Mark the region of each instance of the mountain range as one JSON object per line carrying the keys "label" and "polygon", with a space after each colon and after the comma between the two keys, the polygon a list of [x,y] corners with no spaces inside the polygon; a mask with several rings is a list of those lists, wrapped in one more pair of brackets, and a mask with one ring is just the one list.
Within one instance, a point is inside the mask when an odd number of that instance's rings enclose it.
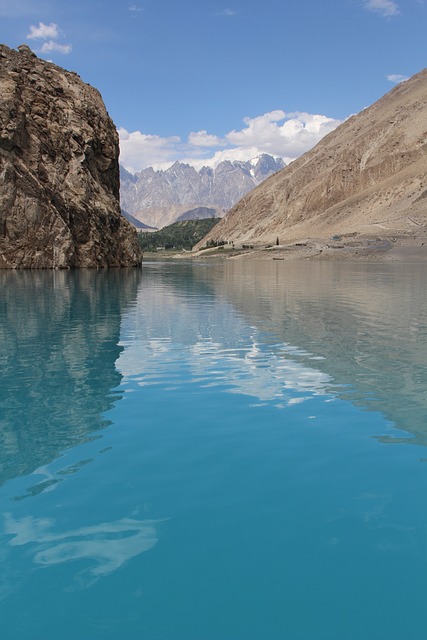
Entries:
{"label": "mountain range", "polygon": [[284,160],[267,154],[263,154],[249,161],[223,161],[214,168],[205,166],[198,170],[188,164],[176,162],[166,170],[157,170],[149,167],[134,175],[128,172],[124,167],[120,167],[121,191],[121,206],[126,213],[145,225],[152,227],[161,228],[176,221],[210,217],[221,217],[241,198],[264,180],[285,166]]}
{"label": "mountain range", "polygon": [[311,150],[265,181],[237,203],[199,245],[206,244],[207,240],[260,243],[285,243],[301,239],[328,238],[339,234],[389,237],[424,233],[427,229],[427,68],[398,85],[374,104],[353,116],[324,138]]}

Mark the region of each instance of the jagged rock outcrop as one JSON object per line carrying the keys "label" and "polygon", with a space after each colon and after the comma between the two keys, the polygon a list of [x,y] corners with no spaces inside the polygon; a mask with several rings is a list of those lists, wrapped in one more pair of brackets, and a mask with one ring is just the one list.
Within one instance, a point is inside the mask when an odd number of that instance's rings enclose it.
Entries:
{"label": "jagged rock outcrop", "polygon": [[240,201],[198,246],[204,245],[208,239],[239,242],[274,243],[278,237],[281,243],[306,238],[327,238],[334,234],[387,235],[417,233],[426,229],[427,220],[427,68],[407,81],[399,85],[370,107],[350,118],[307,153],[267,180]]}
{"label": "jagged rock outcrop", "polygon": [[[285,164],[281,158],[275,158],[267,154],[263,154],[249,161],[222,161],[216,168],[202,167],[198,172],[192,165],[176,162],[165,171],[156,171],[151,166],[134,175],[132,175],[121,166],[121,201],[124,209],[143,223],[159,228],[180,220],[192,219],[205,216],[203,209],[214,209],[214,217],[222,217],[239,199],[269,176],[283,168]],[[200,210],[199,214],[195,214],[195,210]]]}
{"label": "jagged rock outcrop", "polygon": [[75,74],[38,58],[25,44],[16,51],[0,44],[0,268],[114,267],[139,265],[141,258],[135,230],[120,214],[119,195],[118,135],[98,91],[84,82]]}

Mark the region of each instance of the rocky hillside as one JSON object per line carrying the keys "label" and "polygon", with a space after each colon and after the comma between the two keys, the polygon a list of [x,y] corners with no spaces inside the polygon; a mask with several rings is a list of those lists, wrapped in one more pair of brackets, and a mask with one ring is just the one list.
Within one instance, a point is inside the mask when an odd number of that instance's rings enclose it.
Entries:
{"label": "rocky hillside", "polygon": [[140,264],[140,250],[134,228],[121,216],[119,198],[118,135],[98,91],[86,84],[75,74],[36,57],[25,44],[16,51],[0,44],[0,268],[47,268],[127,266]]}
{"label": "rocky hillside", "polygon": [[427,226],[427,68],[395,88],[370,107],[350,118],[307,153],[267,180],[238,203],[200,244],[205,244],[208,239],[239,242],[274,243],[278,237],[281,243],[308,238],[327,238],[333,235],[354,234],[392,236],[396,234],[417,234]]}
{"label": "rocky hillside", "polygon": [[221,217],[242,197],[265,179],[285,166],[282,159],[264,154],[248,162],[234,161],[223,161],[216,168],[204,167],[198,171],[190,165],[178,162],[164,171],[156,171],[151,167],[133,175],[121,167],[121,201],[123,209],[145,224],[160,228],[179,220],[194,218],[196,210],[200,209],[200,217],[206,217],[202,210],[207,208],[214,211],[209,216]]}

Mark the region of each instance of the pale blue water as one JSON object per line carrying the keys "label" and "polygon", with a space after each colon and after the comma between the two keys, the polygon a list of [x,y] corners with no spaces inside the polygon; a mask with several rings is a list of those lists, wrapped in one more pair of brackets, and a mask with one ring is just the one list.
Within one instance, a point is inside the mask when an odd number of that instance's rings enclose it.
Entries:
{"label": "pale blue water", "polygon": [[260,262],[249,264],[231,261],[223,263],[146,263],[142,270],[99,272],[0,272],[0,637],[5,640],[171,639],[175,640],[424,640],[427,621],[427,302],[425,265]]}

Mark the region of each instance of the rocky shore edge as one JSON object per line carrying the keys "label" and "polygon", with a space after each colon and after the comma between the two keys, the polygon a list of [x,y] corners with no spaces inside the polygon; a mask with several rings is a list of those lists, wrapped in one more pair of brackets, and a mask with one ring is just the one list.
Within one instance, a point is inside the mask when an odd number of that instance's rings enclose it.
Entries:
{"label": "rocky shore edge", "polygon": [[146,260],[167,258],[176,259],[193,259],[198,260],[208,258],[278,260],[282,261],[293,260],[353,260],[370,262],[379,261],[405,261],[414,262],[427,260],[427,230],[423,233],[395,235],[365,235],[353,233],[327,238],[305,238],[300,240],[270,245],[245,244],[232,246],[227,245],[194,251],[176,252],[166,252],[160,251],[155,254],[148,254],[144,256]]}

